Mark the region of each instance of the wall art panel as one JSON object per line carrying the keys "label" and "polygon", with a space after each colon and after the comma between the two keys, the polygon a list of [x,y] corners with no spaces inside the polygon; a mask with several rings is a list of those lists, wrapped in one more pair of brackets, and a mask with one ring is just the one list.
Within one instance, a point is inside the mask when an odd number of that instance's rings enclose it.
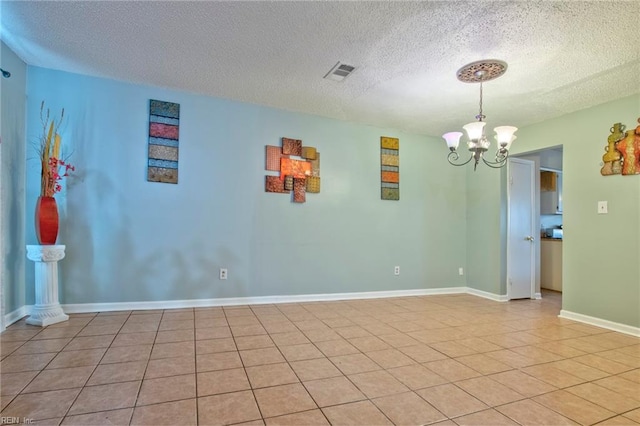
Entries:
{"label": "wall art panel", "polygon": [[380,143],[381,151],[381,199],[386,200],[399,200],[399,183],[400,179],[399,168],[399,138],[381,137]]}
{"label": "wall art panel", "polygon": [[303,161],[287,158],[282,158],[281,160],[280,173],[286,175],[291,175],[295,178],[304,178],[311,175],[311,165],[308,161]]}
{"label": "wall art panel", "polygon": [[281,180],[278,176],[265,176],[266,179],[265,184],[265,192],[285,193],[287,192],[285,189],[285,181]]}
{"label": "wall art panel", "polygon": [[302,157],[308,160],[313,160],[316,158],[316,154],[317,154],[316,148],[312,147],[303,146],[302,149]]}
{"label": "wall art panel", "polygon": [[320,177],[310,176],[306,178],[306,192],[311,193],[319,193],[320,191]]}
{"label": "wall art panel", "polygon": [[[602,168],[599,173],[603,176],[620,175],[636,175],[640,174],[640,125],[634,129],[626,130],[626,126],[621,123],[614,123],[610,130],[611,133],[608,138],[608,145],[604,147],[605,153],[602,157]],[[638,118],[638,124],[640,124],[640,118]]]}
{"label": "wall art panel", "polygon": [[[608,176],[617,174],[628,175],[635,175],[640,174],[640,125],[634,129],[626,130],[626,126],[621,123],[614,123],[610,130],[610,134],[608,137],[608,144],[605,148],[605,153],[602,157],[603,162],[600,173],[604,176]],[[640,118],[636,121],[640,124]]]}
{"label": "wall art panel", "polygon": [[306,193],[320,193],[320,154],[315,147],[307,146],[302,147],[302,140],[282,137],[282,146],[267,145],[265,151],[266,155],[265,168],[269,171],[278,171],[278,175],[267,175],[265,181],[265,192],[274,193],[293,193],[293,203],[304,203],[306,199]]}
{"label": "wall art panel", "polygon": [[284,187],[285,191],[292,191],[294,188],[294,177],[291,175],[285,175],[284,178]]}
{"label": "wall art panel", "polygon": [[178,168],[179,132],[180,104],[155,100],[150,100],[149,130],[148,149],[148,162],[147,181],[178,184]]}
{"label": "wall art panel", "polygon": [[305,178],[294,178],[293,190],[294,194],[293,197],[293,201],[297,203],[304,203],[306,200],[306,187]]}
{"label": "wall art panel", "polygon": [[282,147],[277,146],[273,146],[267,145],[266,148],[266,170],[275,171],[279,171],[280,169],[281,158],[289,158],[289,156],[282,153]]}
{"label": "wall art panel", "polygon": [[320,177],[320,153],[316,151],[316,155],[314,160],[310,160],[311,166],[311,176],[318,177]]}
{"label": "wall art panel", "polygon": [[302,156],[302,141],[294,139],[286,138],[282,138],[282,148],[283,154],[287,155]]}

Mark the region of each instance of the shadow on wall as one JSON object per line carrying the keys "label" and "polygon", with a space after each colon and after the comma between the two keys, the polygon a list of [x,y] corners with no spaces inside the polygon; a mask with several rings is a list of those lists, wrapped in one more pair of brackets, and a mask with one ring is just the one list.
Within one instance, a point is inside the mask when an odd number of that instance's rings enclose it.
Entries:
{"label": "shadow on wall", "polygon": [[135,239],[136,225],[126,213],[125,203],[114,184],[114,178],[104,172],[96,170],[85,170],[82,174],[76,175],[72,186],[76,186],[69,194],[64,233],[67,247],[66,264],[61,270],[64,293],[62,303],[103,303],[133,301],[137,302],[171,300],[202,299],[248,295],[247,284],[234,277],[232,286],[227,284],[231,281],[218,281],[218,269],[220,265],[231,268],[238,264],[238,258],[224,248],[213,250],[198,241],[188,247],[176,247],[173,241],[164,240],[161,233],[143,249],[152,253],[140,257],[135,244],[145,244]]}
{"label": "shadow on wall", "polygon": [[25,193],[24,182],[20,183],[16,177],[24,175],[24,169],[19,170],[17,165],[24,164],[25,160],[20,154],[18,147],[23,145],[20,141],[21,136],[18,127],[19,120],[16,111],[11,110],[7,112],[12,116],[3,126],[9,129],[10,137],[1,144],[13,147],[9,149],[2,149],[6,156],[7,151],[11,155],[2,162],[9,170],[3,171],[3,175],[9,178],[9,185],[4,187],[3,197],[8,206],[8,216],[3,218],[8,229],[2,229],[9,234],[0,236],[5,241],[4,248],[4,253],[8,275],[5,278],[3,293],[4,303],[8,313],[24,304],[24,285],[19,288],[17,283],[25,283],[24,275],[18,271],[24,271],[26,260],[26,252],[24,231],[25,227],[24,200]]}

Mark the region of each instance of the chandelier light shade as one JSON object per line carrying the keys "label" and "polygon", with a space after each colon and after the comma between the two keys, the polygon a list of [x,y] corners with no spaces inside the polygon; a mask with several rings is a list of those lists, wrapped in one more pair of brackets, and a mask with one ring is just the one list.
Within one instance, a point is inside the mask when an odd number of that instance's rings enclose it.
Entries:
{"label": "chandelier light shade", "polygon": [[500,147],[504,147],[508,150],[511,144],[516,138],[514,134],[517,128],[513,126],[500,126],[493,129],[496,133],[496,139]]}
{"label": "chandelier light shade", "polygon": [[459,144],[460,138],[464,135],[460,132],[449,132],[442,135],[445,140],[449,149],[453,151],[457,150],[457,148]]}
{"label": "chandelier light shade", "polygon": [[482,109],[483,95],[483,83],[501,76],[506,72],[507,66],[505,62],[497,60],[482,60],[465,65],[456,72],[459,80],[468,83],[480,83],[480,92],[479,113],[476,117],[476,121],[462,126],[468,137],[467,147],[471,154],[468,160],[460,160],[458,148],[463,132],[448,132],[443,135],[449,149],[448,162],[455,166],[463,166],[473,161],[475,171],[480,161],[492,168],[499,168],[504,166],[509,155],[509,150],[512,143],[516,138],[515,133],[518,128],[511,126],[501,126],[494,128],[497,148],[493,161],[487,160],[484,155],[489,149],[491,144],[485,134],[485,116]]}
{"label": "chandelier light shade", "polygon": [[487,123],[480,121],[476,122],[467,123],[463,128],[466,132],[469,139],[471,141],[477,142],[482,138],[483,134],[484,127]]}

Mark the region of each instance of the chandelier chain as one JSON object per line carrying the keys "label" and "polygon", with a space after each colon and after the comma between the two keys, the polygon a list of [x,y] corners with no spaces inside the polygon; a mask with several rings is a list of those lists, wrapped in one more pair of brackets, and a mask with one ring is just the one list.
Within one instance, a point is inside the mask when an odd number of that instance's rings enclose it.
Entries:
{"label": "chandelier chain", "polygon": [[483,121],[485,117],[483,114],[483,84],[481,80],[480,85],[480,90],[479,109],[479,114],[476,118],[480,121]]}

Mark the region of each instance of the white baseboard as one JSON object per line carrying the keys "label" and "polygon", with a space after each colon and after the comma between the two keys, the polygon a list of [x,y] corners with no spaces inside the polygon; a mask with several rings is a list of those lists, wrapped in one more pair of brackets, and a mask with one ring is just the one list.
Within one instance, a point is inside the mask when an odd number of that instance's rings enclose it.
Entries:
{"label": "white baseboard", "polygon": [[534,296],[534,299],[538,300],[542,299],[542,295],[541,292],[536,292]]}
{"label": "white baseboard", "polygon": [[457,294],[466,293],[466,287],[405,290],[385,291],[341,293],[294,295],[244,297],[226,298],[198,299],[162,301],[102,303],[72,304],[62,305],[64,312],[69,313],[104,312],[110,311],[166,309],[225,306],[252,305],[287,303],[316,302],[361,299],[388,298],[447,294]]}
{"label": "white baseboard", "polygon": [[[363,299],[388,298],[419,296],[457,294],[469,294],[500,302],[507,301],[507,295],[499,295],[466,287],[451,287],[445,288],[381,291],[298,295],[267,296],[224,298],[177,300],[133,302],[98,303],[68,304],[61,305],[66,314],[82,313],[139,310],[170,309],[204,307],[250,305],[285,303],[318,302]],[[26,305],[5,316],[5,322],[7,326],[30,314],[34,305]]]}
{"label": "white baseboard", "polygon": [[[499,302],[508,302],[507,295],[498,295],[480,290],[467,287],[451,287],[445,288],[385,291],[319,294],[271,296],[201,299],[139,302],[96,303],[62,305],[66,313],[79,313],[117,311],[184,308],[226,306],[271,304],[332,301],[362,299],[388,298],[454,294],[468,294]],[[585,315],[561,309],[559,317],[584,323],[630,335],[640,337],[640,328]],[[5,315],[5,323],[7,327],[28,315],[32,312],[33,305],[25,305]],[[536,299],[539,298],[539,294],[535,293]]]}
{"label": "white baseboard", "polygon": [[6,313],[4,318],[5,322],[5,328],[12,324],[18,321],[29,314],[31,311],[32,306],[25,305],[7,314]]}
{"label": "white baseboard", "polygon": [[507,295],[499,295],[476,289],[468,287],[466,289],[466,293],[499,302],[505,302],[509,300]]}
{"label": "white baseboard", "polygon": [[636,337],[640,337],[640,327],[636,327],[590,316],[565,310],[561,310],[559,316],[559,317],[584,323],[618,332],[631,335]]}

